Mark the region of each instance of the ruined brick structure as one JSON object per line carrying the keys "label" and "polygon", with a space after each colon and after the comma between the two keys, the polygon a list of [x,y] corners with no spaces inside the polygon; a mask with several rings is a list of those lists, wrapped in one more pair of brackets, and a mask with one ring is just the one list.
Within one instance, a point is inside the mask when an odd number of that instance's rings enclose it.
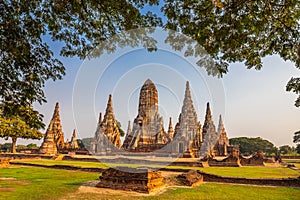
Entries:
{"label": "ruined brick structure", "polygon": [[180,115],[179,114],[178,122],[175,127],[174,138],[172,142],[172,152],[183,153],[183,157],[198,157],[199,151],[201,147],[202,139],[202,132],[201,125],[196,113],[191,96],[189,83],[187,80],[185,94],[183,104]]}
{"label": "ruined brick structure", "polygon": [[75,150],[79,148],[77,142],[75,129],[73,132],[73,135],[70,143],[68,140],[64,143],[64,134],[62,130],[62,126],[59,111],[59,104],[57,101],[54,111],[53,115],[46,132],[44,138],[44,140],[39,150],[39,153],[46,154],[56,154],[63,151],[70,150]]}
{"label": "ruined brick structure", "polygon": [[102,114],[100,113],[99,119],[96,132],[95,133],[94,141],[92,147],[92,152],[97,153],[108,153],[114,150],[114,148],[118,148],[117,149],[121,147],[120,132],[113,110],[112,97],[112,95],[109,95],[109,97],[107,105],[105,114],[103,120],[102,119]]}
{"label": "ruined brick structure", "polygon": [[64,134],[62,130],[62,128],[59,111],[59,103],[57,102],[55,107],[53,115],[44,137],[44,140],[39,150],[40,153],[47,154],[57,154],[58,152],[58,148],[63,148],[64,146],[64,142],[63,137],[64,139]]}
{"label": "ruined brick structure", "polygon": [[215,152],[214,151],[214,147],[216,143],[219,136],[215,128],[214,122],[213,121],[209,103],[207,103],[207,105],[205,119],[202,131],[203,135],[203,143],[201,149],[201,156],[204,156],[208,154],[211,156],[214,156]]}
{"label": "ruined brick structure", "polygon": [[228,147],[230,146],[229,143],[229,139],[228,139],[226,131],[223,122],[222,117],[220,114],[219,119],[218,132],[219,138],[214,148],[215,152],[215,156],[227,156],[228,154]]}
{"label": "ruined brick structure", "polygon": [[158,93],[156,88],[153,82],[148,78],[140,90],[139,104],[138,109],[138,114],[134,121],[132,131],[126,135],[126,137],[122,147],[128,151],[149,152],[159,149],[169,142],[170,138],[164,130],[163,123],[163,119],[158,113]]}
{"label": "ruined brick structure", "polygon": [[[69,148],[74,149],[78,149],[79,148],[76,136],[76,131],[74,128],[71,140],[69,147]],[[68,141],[67,142],[68,144]]]}
{"label": "ruined brick structure", "polygon": [[103,172],[99,182],[95,187],[106,188],[115,189],[119,190],[132,191],[144,193],[149,193],[155,191],[163,186],[163,179],[160,172],[156,172],[149,169],[130,168],[124,167],[119,167],[117,168],[109,168]]}

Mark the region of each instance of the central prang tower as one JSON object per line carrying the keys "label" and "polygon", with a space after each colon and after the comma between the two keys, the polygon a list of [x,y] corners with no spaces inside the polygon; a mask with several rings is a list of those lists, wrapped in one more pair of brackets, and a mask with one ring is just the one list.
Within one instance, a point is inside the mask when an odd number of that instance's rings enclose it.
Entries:
{"label": "central prang tower", "polygon": [[169,142],[170,140],[163,127],[163,119],[158,113],[158,93],[156,88],[153,82],[149,79],[147,79],[141,89],[140,92],[138,111],[138,115],[134,120],[132,131],[129,133],[127,133],[123,146],[124,149],[136,151],[149,152],[161,148],[165,144]]}

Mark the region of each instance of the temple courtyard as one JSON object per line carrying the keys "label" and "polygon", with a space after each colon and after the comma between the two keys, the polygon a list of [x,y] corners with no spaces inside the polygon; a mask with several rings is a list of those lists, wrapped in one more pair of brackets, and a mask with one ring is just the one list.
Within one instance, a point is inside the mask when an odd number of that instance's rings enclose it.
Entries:
{"label": "temple courtyard", "polygon": [[[223,177],[231,177],[238,180],[254,180],[259,179],[263,180],[280,179],[297,179],[299,176],[299,170],[275,163],[265,164],[265,166],[218,167],[206,167],[188,166],[187,162],[194,162],[193,160],[181,158],[175,161],[178,163],[186,163],[182,166],[178,165],[162,166],[155,164],[147,166],[156,169],[160,168],[159,173],[161,173],[163,186],[152,192],[148,193],[107,188],[100,188],[95,186],[99,183],[99,176],[104,173],[106,169],[113,167],[133,167],[134,169],[144,167],[142,164],[114,163],[106,163],[96,162],[53,159],[33,158],[29,159],[17,159],[11,160],[9,166],[0,170],[0,199],[126,199],[212,199],[245,199],[299,199],[300,193],[299,185],[293,186],[272,186],[263,184],[246,184],[248,183],[237,184],[208,179],[204,175],[204,180],[190,187],[179,180],[180,175],[188,173],[192,170],[203,173]],[[300,160],[287,160],[287,163],[293,164],[298,168]],[[148,160],[155,163],[161,159],[149,158]],[[113,159],[108,157],[100,159]],[[135,158],[137,159],[144,160],[143,158]]]}

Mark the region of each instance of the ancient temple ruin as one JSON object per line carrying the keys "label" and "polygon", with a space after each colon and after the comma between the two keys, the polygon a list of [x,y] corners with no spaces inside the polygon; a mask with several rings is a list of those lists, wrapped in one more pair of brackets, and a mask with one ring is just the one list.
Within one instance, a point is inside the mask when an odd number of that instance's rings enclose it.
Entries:
{"label": "ancient temple ruin", "polygon": [[64,134],[62,130],[62,128],[59,111],[59,103],[57,102],[55,107],[53,115],[44,137],[44,140],[39,150],[40,153],[47,154],[55,154],[58,152],[58,148],[60,147],[64,147],[64,143],[63,140]]}
{"label": "ancient temple ruin", "polygon": [[219,138],[216,143],[214,148],[215,152],[215,156],[227,156],[228,154],[228,147],[230,147],[229,143],[229,139],[228,139],[226,131],[223,122],[222,117],[220,114],[219,119],[218,132]]}
{"label": "ancient temple ruin", "polygon": [[74,149],[78,149],[79,148],[76,136],[76,131],[74,128],[71,140],[69,147],[69,148]]}
{"label": "ancient temple ruin", "polygon": [[110,168],[103,171],[100,177],[100,181],[97,183],[96,187],[103,188],[107,188],[119,190],[132,191],[144,193],[150,193],[159,189],[164,186],[163,180],[163,176],[162,178],[161,172],[157,171],[147,168],[136,168],[120,167],[115,168]]}
{"label": "ancient temple ruin", "polygon": [[[205,119],[203,127],[198,119],[194,106],[191,94],[189,82],[187,81],[182,109],[174,129],[171,116],[169,120],[168,132],[164,130],[163,118],[158,114],[158,92],[153,82],[148,78],[141,88],[139,98],[138,113],[132,125],[129,120],[125,138],[121,149],[130,152],[151,152],[156,151],[157,155],[171,156],[196,157],[200,157],[209,154],[209,156],[227,156],[236,149],[229,145],[229,141],[224,126],[221,115],[220,118],[217,132],[213,121],[209,103],[207,105]],[[121,145],[120,135],[120,128],[113,112],[112,101],[112,97],[110,94],[105,115],[103,121],[101,112],[100,114],[98,124],[94,139],[92,143],[92,152],[97,153],[110,152],[114,149],[120,149]],[[122,154],[122,151],[117,152]]]}
{"label": "ancient temple ruin", "polygon": [[170,116],[169,121],[169,126],[168,131],[168,135],[171,141],[174,139],[174,131],[172,123],[172,119]]}
{"label": "ancient temple ruin", "polygon": [[205,119],[202,131],[203,137],[203,143],[201,149],[201,156],[210,155],[210,156],[214,156],[214,147],[216,143],[219,136],[215,128],[215,126],[212,119],[212,116],[209,103],[207,103],[207,105]]}
{"label": "ancient temple ruin", "polygon": [[153,82],[148,78],[140,90],[139,104],[138,109],[138,114],[134,121],[132,131],[129,133],[127,133],[125,140],[123,144],[123,148],[129,151],[133,151],[150,152],[161,148],[171,140],[164,130],[163,123],[163,119],[158,113],[158,93],[156,88]]}
{"label": "ancient temple ruin", "polygon": [[59,104],[57,101],[52,118],[45,134],[43,143],[42,144],[39,150],[40,153],[45,154],[56,154],[63,150],[74,150],[79,148],[77,143],[76,134],[75,129],[70,144],[68,140],[64,143],[64,132],[63,134],[59,110]]}
{"label": "ancient temple ruin", "polygon": [[108,153],[112,151],[121,147],[120,132],[113,110],[112,97],[112,95],[109,95],[109,97],[107,105],[105,114],[103,120],[102,119],[102,114],[100,113],[99,119],[96,132],[95,133],[94,141],[92,145],[92,152],[95,153]]}
{"label": "ancient temple ruin", "polygon": [[179,117],[178,122],[175,127],[174,138],[172,142],[172,152],[183,153],[183,157],[198,157],[199,151],[201,147],[202,139],[202,133],[200,121],[199,122],[193,103],[190,90],[189,82],[187,80],[185,94],[182,108]]}

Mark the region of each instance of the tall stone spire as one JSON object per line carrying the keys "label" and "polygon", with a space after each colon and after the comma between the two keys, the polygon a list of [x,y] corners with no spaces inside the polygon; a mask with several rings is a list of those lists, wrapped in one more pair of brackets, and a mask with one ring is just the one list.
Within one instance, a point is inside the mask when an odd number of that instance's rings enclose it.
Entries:
{"label": "tall stone spire", "polygon": [[55,154],[58,152],[58,148],[64,148],[64,133],[62,132],[62,128],[59,111],[59,103],[57,102],[54,110],[52,118],[45,134],[44,140],[39,150],[40,153],[47,154]]}
{"label": "tall stone spire", "polygon": [[201,150],[203,155],[204,154],[208,154],[212,155],[214,153],[212,152],[214,147],[217,142],[218,137],[218,133],[216,131],[215,126],[212,119],[212,116],[209,103],[207,103],[207,105],[205,119],[203,127],[203,144]]}
{"label": "tall stone spire", "polygon": [[200,149],[201,145],[202,136],[201,129],[201,125],[199,121],[195,110],[194,107],[191,95],[189,82],[187,80],[186,85],[185,94],[183,104],[180,115],[179,116],[179,120],[177,124],[176,124],[174,137],[178,140],[183,140],[185,141],[184,150],[190,151],[194,150],[194,152],[189,152],[196,155],[190,155],[192,156],[197,156],[198,150]]}
{"label": "tall stone spire", "polygon": [[129,119],[128,124],[128,125],[126,134],[125,139],[122,146],[123,149],[127,149],[129,145],[132,140],[132,136],[131,123]]}
{"label": "tall stone spire", "polygon": [[219,117],[218,133],[219,137],[216,146],[215,144],[216,155],[221,156],[226,156],[228,153],[227,148],[229,145],[229,140],[227,136],[227,135],[222,118],[221,114]]}
{"label": "tall stone spire", "polygon": [[152,151],[158,148],[159,145],[165,144],[170,141],[164,130],[163,125],[163,119],[158,113],[158,93],[156,88],[153,82],[149,79],[147,79],[141,89],[140,92],[138,111],[138,116],[134,119],[133,128],[130,135],[132,136],[125,140],[123,144],[123,148],[133,150],[138,150],[143,149],[143,151]]}
{"label": "tall stone spire", "polygon": [[158,93],[156,88],[153,82],[149,79],[147,79],[142,87],[140,92],[139,103],[138,111],[139,117],[142,117],[148,119],[152,116],[157,115],[158,111]]}
{"label": "tall stone spire", "polygon": [[60,121],[59,107],[59,103],[57,101],[55,107],[54,112],[52,118],[53,119],[57,119],[57,122],[59,120]]}
{"label": "tall stone spire", "polygon": [[76,136],[76,131],[74,128],[71,140],[70,147],[73,149],[78,149],[78,144]]}
{"label": "tall stone spire", "polygon": [[207,102],[207,105],[205,118],[204,127],[206,123],[210,123],[212,120],[212,116],[210,108],[209,102]]}
{"label": "tall stone spire", "polygon": [[129,135],[131,132],[131,123],[129,119],[128,124],[127,130],[126,134]]}
{"label": "tall stone spire", "polygon": [[99,124],[103,123],[102,122],[102,113],[100,111],[98,123]]}
{"label": "tall stone spire", "polygon": [[94,152],[97,153],[105,153],[108,149],[112,150],[113,146],[119,148],[121,147],[120,132],[119,128],[117,124],[117,119],[116,121],[114,113],[113,111],[112,96],[110,93],[107,105],[105,114],[102,122],[101,119],[101,113],[99,119],[99,123],[101,120],[101,122],[98,126],[95,134],[94,143]]}
{"label": "tall stone spire", "polygon": [[113,95],[109,94],[109,97],[107,105],[106,110],[103,121],[109,120],[106,118],[114,118],[114,115],[112,101],[112,96]]}
{"label": "tall stone spire", "polygon": [[172,119],[170,116],[169,121],[168,135],[171,141],[172,139],[173,141],[174,135],[174,131],[172,123]]}
{"label": "tall stone spire", "polygon": [[224,125],[221,114],[219,116],[218,132],[219,134],[223,132],[224,131],[225,131]]}

